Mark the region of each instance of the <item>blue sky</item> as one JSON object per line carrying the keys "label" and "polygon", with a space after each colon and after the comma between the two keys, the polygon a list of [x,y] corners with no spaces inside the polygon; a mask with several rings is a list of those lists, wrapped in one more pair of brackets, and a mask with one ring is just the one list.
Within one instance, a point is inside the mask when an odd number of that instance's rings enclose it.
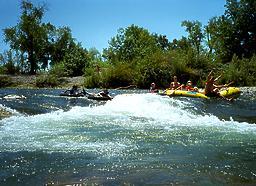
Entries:
{"label": "blue sky", "polygon": [[[174,38],[178,39],[186,35],[185,29],[181,26],[181,22],[185,20],[199,20],[204,26],[211,17],[222,15],[224,11],[225,0],[30,0],[35,5],[46,3],[48,9],[43,19],[43,22],[50,22],[58,27],[63,26],[67,26],[71,28],[73,36],[78,41],[82,43],[83,47],[88,49],[94,47],[98,49],[101,52],[103,48],[107,48],[109,40],[116,35],[119,28],[125,28],[133,24],[134,24],[149,30],[149,32],[165,35],[171,42]],[[17,25],[21,11],[19,7],[21,0],[0,0],[0,53],[8,47],[3,40],[3,28]]]}

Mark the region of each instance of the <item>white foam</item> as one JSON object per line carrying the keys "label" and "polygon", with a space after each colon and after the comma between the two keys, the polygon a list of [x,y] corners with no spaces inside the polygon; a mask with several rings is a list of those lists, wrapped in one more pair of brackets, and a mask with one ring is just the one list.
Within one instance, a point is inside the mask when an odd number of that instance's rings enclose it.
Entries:
{"label": "white foam", "polygon": [[0,107],[1,109],[11,113],[15,115],[20,115],[20,113],[19,112],[15,110],[5,106],[1,104],[0,103]]}
{"label": "white foam", "polygon": [[104,154],[116,154],[127,148],[131,147],[136,148],[136,144],[134,144],[128,139],[124,138],[123,140],[117,139],[117,141],[109,140],[102,141],[97,139],[97,135],[100,135],[105,132],[110,132],[119,128],[123,130],[139,130],[150,129],[154,130],[155,128],[165,130],[183,130],[184,127],[193,130],[193,128],[203,128],[209,132],[213,130],[227,133],[232,132],[256,134],[256,125],[250,124],[245,122],[229,121],[221,120],[215,116],[209,114],[205,115],[194,114],[191,110],[183,108],[192,107],[191,103],[179,100],[152,94],[132,94],[128,95],[118,95],[111,101],[109,101],[104,105],[92,107],[74,107],[70,110],[65,112],[61,110],[45,114],[30,116],[13,116],[0,121],[0,139],[2,142],[0,149],[11,150],[34,150],[41,149],[49,151],[73,151],[81,149]]}

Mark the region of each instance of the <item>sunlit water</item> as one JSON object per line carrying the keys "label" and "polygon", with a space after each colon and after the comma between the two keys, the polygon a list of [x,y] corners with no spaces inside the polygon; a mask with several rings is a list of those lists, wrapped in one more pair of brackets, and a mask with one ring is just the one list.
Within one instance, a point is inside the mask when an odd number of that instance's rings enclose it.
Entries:
{"label": "sunlit water", "polygon": [[[57,96],[62,90],[52,90],[0,89],[0,107],[12,112],[12,117],[0,119],[0,185],[70,185],[74,184],[87,185],[235,185],[256,185],[256,92],[247,88],[238,99],[232,102],[215,99],[207,100],[191,98],[172,98],[146,93],[146,91],[110,91],[114,99],[107,102],[90,101],[85,98],[68,98]],[[7,100],[2,97],[7,94],[25,95],[27,99],[16,100],[12,99]]]}

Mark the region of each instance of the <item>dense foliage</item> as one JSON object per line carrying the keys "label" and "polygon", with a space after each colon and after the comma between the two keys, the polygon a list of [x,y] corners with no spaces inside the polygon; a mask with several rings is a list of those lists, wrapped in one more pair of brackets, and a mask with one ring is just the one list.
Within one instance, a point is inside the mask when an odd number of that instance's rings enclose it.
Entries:
{"label": "dense foliage", "polygon": [[12,83],[11,78],[5,75],[1,75],[0,78],[0,87],[7,87],[12,85]]}
{"label": "dense foliage", "polygon": [[[43,70],[50,68],[56,64],[61,63],[66,64],[64,69],[66,74],[72,76],[84,74],[83,73],[84,68],[88,62],[87,55],[87,51],[81,47],[81,45],[76,43],[74,38],[72,38],[71,30],[67,27],[57,28],[50,23],[42,23],[42,19],[45,11],[45,6],[40,6],[36,7],[30,2],[24,0],[21,3],[22,15],[21,13],[20,19],[17,25],[9,28],[4,29],[5,41],[10,44],[11,52],[16,54],[14,55],[19,56],[18,62],[20,60],[19,67],[21,73],[25,73],[36,74],[38,71]],[[8,60],[4,66],[10,65],[10,61]],[[15,73],[12,71],[8,71],[8,73]]]}
{"label": "dense foliage", "polygon": [[[41,86],[48,84],[47,86],[57,86],[59,77],[85,75],[85,87],[113,87],[111,88],[133,85],[143,88],[147,88],[151,82],[155,82],[159,87],[168,87],[173,75],[177,75],[180,81],[184,83],[188,80],[192,80],[196,86],[203,86],[207,73],[213,69],[217,75],[222,74],[221,82],[235,81],[234,85],[241,86],[256,86],[256,1],[252,0],[227,0],[225,7],[226,9],[224,14],[210,19],[207,25],[202,25],[198,20],[192,21],[186,20],[181,23],[189,36],[171,41],[164,35],[155,33],[151,33],[146,29],[135,25],[131,25],[126,28],[120,28],[115,36],[110,39],[108,47],[104,49],[102,54],[95,48],[88,49],[83,48],[81,44],[76,42],[72,35],[70,28],[66,27],[57,28],[50,23],[43,23],[42,20],[45,10],[45,6],[40,6],[36,7],[30,2],[23,0],[21,4],[22,13],[19,21],[16,26],[4,29],[5,40],[10,46],[10,51],[7,51],[0,55],[0,63],[1,61],[0,73],[7,74],[29,73],[34,74],[40,72],[48,73],[50,77],[44,76],[39,78],[37,84]],[[52,81],[53,85],[48,83]]]}

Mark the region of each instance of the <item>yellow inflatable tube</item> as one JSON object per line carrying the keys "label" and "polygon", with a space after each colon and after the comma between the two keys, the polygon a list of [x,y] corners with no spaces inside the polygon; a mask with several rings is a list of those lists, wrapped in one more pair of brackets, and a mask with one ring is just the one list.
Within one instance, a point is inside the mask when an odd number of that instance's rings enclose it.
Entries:
{"label": "yellow inflatable tube", "polygon": [[[162,95],[166,95],[172,97],[178,96],[185,97],[202,98],[207,99],[210,97],[207,97],[204,93],[200,92],[189,91],[183,90],[170,90],[168,89],[164,91],[159,91],[159,94]],[[229,87],[225,89],[220,91],[220,95],[224,97],[231,98],[237,98],[240,94],[241,93],[240,88],[234,87]]]}
{"label": "yellow inflatable tube", "polygon": [[197,92],[193,91],[179,90],[166,90],[166,95],[171,96],[169,97],[180,96],[189,97],[200,98],[204,98],[208,99],[206,98],[209,98],[202,93]]}
{"label": "yellow inflatable tube", "polygon": [[229,88],[220,91],[220,95],[224,97],[230,98],[233,97],[231,98],[236,98],[240,95],[241,91],[240,88],[234,87],[227,87]]}

